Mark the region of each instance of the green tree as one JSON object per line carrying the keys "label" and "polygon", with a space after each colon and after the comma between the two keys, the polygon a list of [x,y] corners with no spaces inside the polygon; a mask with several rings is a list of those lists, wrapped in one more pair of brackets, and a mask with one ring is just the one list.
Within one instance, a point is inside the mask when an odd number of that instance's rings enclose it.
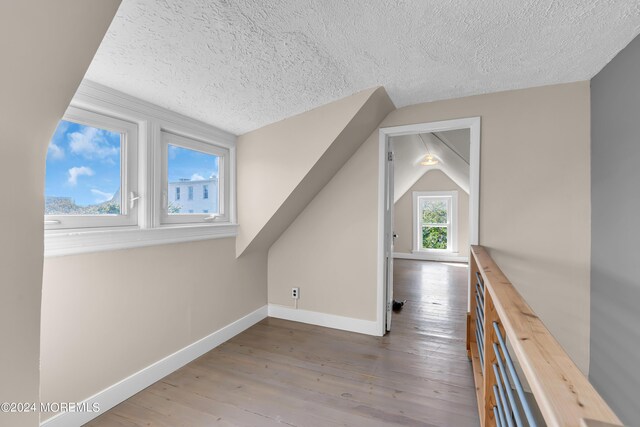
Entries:
{"label": "green tree", "polygon": [[117,215],[121,213],[120,207],[120,203],[109,202],[107,202],[97,206],[97,214]]}
{"label": "green tree", "polygon": [[422,228],[422,238],[423,248],[428,249],[447,249],[447,227],[428,227],[426,226]]}
{"label": "green tree", "polygon": [[178,214],[181,212],[182,206],[173,202],[169,202],[168,209],[168,213],[171,214]]}
{"label": "green tree", "polygon": [[422,209],[423,223],[440,224],[447,224],[447,205],[445,201],[428,201],[423,203]]}
{"label": "green tree", "polygon": [[447,224],[448,218],[447,202],[442,200],[424,200],[421,205],[422,219],[423,226],[422,229],[422,244],[424,249],[447,249],[447,227],[442,227],[425,225],[428,224]]}

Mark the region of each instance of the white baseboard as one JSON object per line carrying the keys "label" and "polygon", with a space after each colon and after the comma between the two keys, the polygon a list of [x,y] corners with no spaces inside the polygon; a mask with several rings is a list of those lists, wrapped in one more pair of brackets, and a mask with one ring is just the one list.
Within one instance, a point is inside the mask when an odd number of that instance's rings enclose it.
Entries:
{"label": "white baseboard", "polygon": [[433,261],[456,262],[469,262],[469,257],[452,254],[443,254],[421,253],[400,253],[394,252],[393,255],[394,258],[405,259],[420,260]]}
{"label": "white baseboard", "polygon": [[90,409],[95,402],[99,405],[100,412],[96,413],[90,412],[62,412],[49,419],[42,422],[40,427],[58,427],[81,426],[147,387],[240,333],[267,317],[268,309],[266,305],[201,339],[128,377],[98,393],[82,402]]}
{"label": "white baseboard", "polygon": [[376,321],[371,321],[311,311],[273,304],[268,304],[268,313],[270,317],[278,318],[325,327],[370,335],[379,336],[381,335],[380,327]]}

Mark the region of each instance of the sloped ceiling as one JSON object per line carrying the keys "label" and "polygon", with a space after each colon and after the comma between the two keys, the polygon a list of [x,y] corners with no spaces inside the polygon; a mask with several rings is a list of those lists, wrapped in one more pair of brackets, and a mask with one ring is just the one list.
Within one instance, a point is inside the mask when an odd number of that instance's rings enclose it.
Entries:
{"label": "sloped ceiling", "polygon": [[426,154],[424,145],[417,135],[405,135],[392,138],[394,157],[394,203],[398,201],[411,187],[416,182],[429,170],[434,167],[423,166],[419,164]]}
{"label": "sloped ceiling", "polygon": [[433,134],[444,144],[460,157],[469,165],[470,159],[470,129],[459,129],[445,132],[437,132]]}
{"label": "sloped ceiling", "polygon": [[344,164],[372,132],[376,130],[379,123],[395,108],[383,87],[363,91],[346,98],[243,135],[238,140],[238,189],[237,193],[238,207],[238,220],[241,225],[236,241],[236,251],[237,257],[252,249],[268,249],[273,243]]}
{"label": "sloped ceiling", "polygon": [[[427,133],[419,135],[406,135],[392,138],[394,157],[394,202],[398,201],[420,178],[430,170],[440,170],[448,176],[461,188],[468,194],[470,190],[469,171],[469,160],[470,148],[469,129],[435,133]],[[420,164],[427,153],[427,149],[438,161],[438,165],[430,166],[424,166]]]}
{"label": "sloped ceiling", "polygon": [[504,90],[590,79],[640,32],[640,6],[637,1],[559,0],[478,1],[458,0],[351,1],[329,0],[234,0],[124,0],[121,7],[86,76],[89,79],[237,134],[241,134],[369,88],[383,85],[397,107],[429,101]]}

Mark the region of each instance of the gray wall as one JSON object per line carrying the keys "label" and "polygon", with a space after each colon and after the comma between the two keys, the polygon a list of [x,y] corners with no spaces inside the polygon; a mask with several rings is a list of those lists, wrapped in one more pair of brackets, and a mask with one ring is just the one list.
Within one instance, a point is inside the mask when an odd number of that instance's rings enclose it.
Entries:
{"label": "gray wall", "polygon": [[592,235],[590,380],[626,425],[637,425],[640,415],[639,395],[640,391],[640,264],[640,36],[614,58],[591,82],[592,194]]}

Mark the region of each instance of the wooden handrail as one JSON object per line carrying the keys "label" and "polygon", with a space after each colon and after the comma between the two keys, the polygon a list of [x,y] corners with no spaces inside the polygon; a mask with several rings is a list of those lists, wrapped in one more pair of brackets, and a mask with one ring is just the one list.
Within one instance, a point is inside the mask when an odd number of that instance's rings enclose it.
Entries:
{"label": "wooden handrail", "polygon": [[[581,427],[587,419],[621,427],[621,422],[529,306],[482,246],[472,246],[470,262],[471,310],[468,316],[467,348],[473,363],[481,424],[485,427],[496,425],[493,409],[496,403],[492,390],[496,380],[492,366],[496,361],[492,344],[498,342],[492,322],[498,322],[502,335],[506,337],[513,351],[512,355],[520,366],[546,424],[553,427]],[[483,341],[484,367],[481,363],[476,336],[476,271],[481,275],[484,289],[483,293],[484,319],[482,332]]]}

